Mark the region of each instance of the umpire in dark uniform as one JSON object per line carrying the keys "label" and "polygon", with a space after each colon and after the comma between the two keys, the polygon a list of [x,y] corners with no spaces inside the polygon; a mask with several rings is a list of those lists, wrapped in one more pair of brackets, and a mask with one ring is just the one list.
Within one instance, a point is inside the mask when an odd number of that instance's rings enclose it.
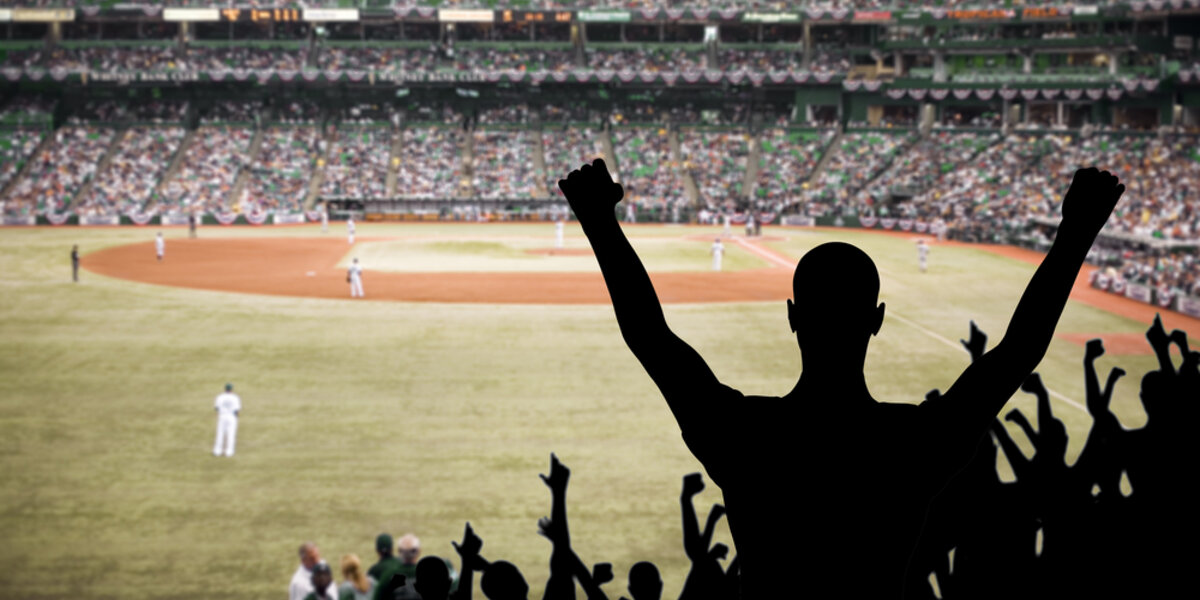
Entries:
{"label": "umpire in dark uniform", "polygon": [[73,277],[73,281],[77,283],[78,281],[78,274],[80,262],[80,259],[77,245],[73,245],[71,253],[71,258]]}

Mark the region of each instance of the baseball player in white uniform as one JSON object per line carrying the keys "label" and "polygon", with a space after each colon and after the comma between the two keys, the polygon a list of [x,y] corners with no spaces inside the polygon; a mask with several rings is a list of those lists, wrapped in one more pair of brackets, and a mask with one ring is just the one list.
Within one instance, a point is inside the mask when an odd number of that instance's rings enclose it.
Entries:
{"label": "baseball player in white uniform", "polygon": [[327,203],[323,202],[321,210],[321,219],[322,233],[328,233],[328,208]]}
{"label": "baseball player in white uniform", "polygon": [[349,217],[347,222],[348,240],[349,244],[353,245],[355,241],[355,224],[352,216]]}
{"label": "baseball player in white uniform", "polygon": [[927,259],[929,251],[929,247],[923,238],[918,240],[917,246],[920,271],[924,273],[927,269]]}
{"label": "baseball player in white uniform", "polygon": [[712,260],[712,269],[715,271],[720,271],[722,267],[723,254],[725,250],[722,242],[720,238],[716,238],[711,248]]}
{"label": "baseball player in white uniform", "polygon": [[347,276],[347,282],[350,283],[352,297],[364,297],[362,281],[362,269],[358,262],[358,258],[354,258],[352,264],[349,268]]}
{"label": "baseball player in white uniform", "polygon": [[165,241],[160,230],[157,234],[155,241],[155,247],[157,259],[158,261],[162,261],[164,257],[165,249]]}
{"label": "baseball player in white uniform", "polygon": [[722,215],[723,217],[723,235],[728,238],[731,234],[731,215],[727,212]]}
{"label": "baseball player in white uniform", "polygon": [[234,456],[238,419],[241,408],[240,398],[232,392],[234,386],[228,382],[225,386],[225,391],[217,396],[214,404],[218,417],[216,438],[213,449],[213,455],[230,457]]}
{"label": "baseball player in white uniform", "polygon": [[564,221],[560,218],[555,221],[555,249],[561,249],[564,247]]}

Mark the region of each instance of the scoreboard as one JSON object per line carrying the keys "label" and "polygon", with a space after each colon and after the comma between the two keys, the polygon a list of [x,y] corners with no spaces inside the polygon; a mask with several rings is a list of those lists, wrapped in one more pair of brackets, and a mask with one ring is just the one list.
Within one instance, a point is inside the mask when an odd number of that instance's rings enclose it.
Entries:
{"label": "scoreboard", "polygon": [[497,12],[497,21],[504,23],[540,23],[547,22],[568,23],[572,21],[573,15],[572,11],[538,11],[516,10],[503,10]]}

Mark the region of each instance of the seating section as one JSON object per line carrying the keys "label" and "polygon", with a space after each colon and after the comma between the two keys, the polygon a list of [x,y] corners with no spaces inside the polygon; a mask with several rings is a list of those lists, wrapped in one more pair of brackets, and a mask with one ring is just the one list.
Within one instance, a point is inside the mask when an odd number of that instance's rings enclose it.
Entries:
{"label": "seating section", "polygon": [[30,158],[34,151],[44,138],[44,132],[33,130],[18,129],[0,133],[0,189],[4,188],[20,171]]}
{"label": "seating section", "polygon": [[166,185],[163,200],[165,209],[190,211],[195,209],[212,210],[221,205],[227,205],[240,170],[247,164],[250,147],[254,134],[251,129],[240,127],[214,126],[202,126],[196,132],[184,155],[179,169]]}
{"label": "seating section", "polygon": [[48,211],[56,213],[63,211],[75,200],[75,196],[86,183],[95,175],[97,164],[112,143],[115,133],[111,128],[67,126],[60,129],[54,133],[54,140],[48,148],[33,158],[36,162],[27,176],[22,178],[10,189],[5,201],[6,214],[29,215]]}
{"label": "seating section", "polygon": [[185,136],[185,130],[181,127],[136,127],[126,131],[117,149],[106,166],[99,174],[86,196],[75,209],[78,214],[108,215],[123,214],[139,210],[147,203]]}
{"label": "seating section", "polygon": [[[586,163],[590,163],[601,156],[611,163],[610,159],[604,156],[604,146],[600,138],[604,133],[594,128],[567,126],[543,129],[541,133],[543,143],[544,157],[547,172],[544,177],[544,184],[552,196],[561,198],[561,191],[556,183],[571,171]],[[616,168],[610,164],[610,170]]]}
{"label": "seating section", "polygon": [[360,128],[342,128],[337,133],[337,138],[331,145],[327,158],[321,190],[322,197],[381,198],[386,196],[386,186],[390,157],[392,138],[389,129],[382,127],[364,127]]}
{"label": "seating section", "polygon": [[494,131],[477,131],[473,133],[473,172],[472,183],[476,197],[488,199],[529,198],[534,196],[537,185],[533,156],[534,151],[533,134],[522,130],[498,130]]}
{"label": "seating section", "polygon": [[742,198],[749,150],[748,134],[741,130],[716,132],[708,131],[685,130],[681,134],[681,146],[685,170],[690,173],[698,189],[701,202],[714,207]]}
{"label": "seating section", "polygon": [[808,180],[836,133],[833,129],[817,131],[791,131],[781,128],[773,128],[764,132],[761,138],[759,160],[754,197],[762,200],[778,202],[788,205],[796,201],[801,195],[804,182]]}
{"label": "seating section", "polygon": [[398,168],[397,179],[397,196],[413,198],[451,198],[455,196],[460,176],[459,145],[459,133],[457,129],[438,127],[418,127],[405,129],[402,134],[402,160]]}
{"label": "seating section", "polygon": [[274,127],[264,132],[261,150],[250,168],[250,176],[240,198],[240,211],[245,213],[267,211],[274,211],[288,213],[299,212],[305,207],[315,159],[319,154],[320,133],[315,127],[300,126],[296,127]]}
{"label": "seating section", "polygon": [[627,200],[641,204],[656,203],[662,201],[680,200],[684,197],[684,187],[679,175],[679,166],[671,157],[670,146],[666,129],[648,128],[621,128],[612,133],[614,146],[620,166],[620,175]]}

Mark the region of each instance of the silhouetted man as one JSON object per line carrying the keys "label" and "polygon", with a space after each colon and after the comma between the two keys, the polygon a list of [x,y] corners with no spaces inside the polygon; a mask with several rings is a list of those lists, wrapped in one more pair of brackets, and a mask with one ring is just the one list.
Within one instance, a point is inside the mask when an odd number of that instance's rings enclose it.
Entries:
{"label": "silhouetted man", "polygon": [[879,276],[873,261],[859,249],[846,243],[827,243],[811,250],[798,262],[793,281],[794,301],[787,301],[787,318],[800,348],[804,368],[795,387],[782,398],[745,395],[720,383],[703,359],[669,329],[650,279],[614,217],[614,206],[623,196],[623,188],[612,181],[601,159],[558,182],[592,245],[608,288],[623,338],[663,394],[681,428],[685,442],[723,492],[729,523],[740,559],[741,597],[759,599],[798,597],[884,598],[901,596],[905,568],[917,540],[930,499],[967,463],[995,416],[1043,357],[1084,257],[1124,189],[1111,174],[1093,168],[1078,170],[1063,203],[1063,216],[1057,240],[1031,280],[999,345],[973,362],[947,392],[918,405],[879,403],[870,396],[863,373],[867,344],[882,326],[885,306],[878,302]]}

